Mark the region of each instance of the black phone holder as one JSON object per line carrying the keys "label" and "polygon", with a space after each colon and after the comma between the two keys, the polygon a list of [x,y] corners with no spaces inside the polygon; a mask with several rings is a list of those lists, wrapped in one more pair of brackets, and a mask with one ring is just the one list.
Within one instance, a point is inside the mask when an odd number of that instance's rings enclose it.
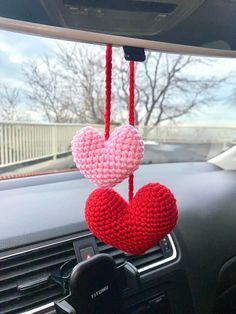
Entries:
{"label": "black phone holder", "polygon": [[130,289],[134,290],[139,288],[140,284],[139,276],[136,268],[131,263],[126,263],[119,267],[117,267],[113,258],[106,254],[98,254],[86,261],[79,263],[73,270],[69,282],[69,286],[70,294],[65,298],[55,303],[56,314],[121,314],[123,306],[122,297],[125,289]]}

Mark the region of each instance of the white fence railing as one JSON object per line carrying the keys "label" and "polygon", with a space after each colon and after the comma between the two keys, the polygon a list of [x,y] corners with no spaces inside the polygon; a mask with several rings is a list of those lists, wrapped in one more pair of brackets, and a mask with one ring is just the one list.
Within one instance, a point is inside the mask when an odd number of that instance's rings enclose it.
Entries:
{"label": "white fence railing", "polygon": [[78,128],[78,126],[72,125],[44,124],[18,123],[0,123],[0,166],[15,164],[22,162],[32,161],[36,159],[51,157],[51,156],[55,158],[59,154],[65,153],[70,151],[70,143],[73,135]]}
{"label": "white fence railing", "polygon": [[[86,125],[78,124],[43,124],[29,123],[7,122],[0,122],[0,167],[39,159],[49,157],[55,158],[59,155],[65,153],[70,152],[70,146],[71,140],[77,129],[84,127]],[[236,143],[236,127],[213,127],[183,126],[164,126],[150,129],[149,127],[140,127],[139,129],[143,137],[147,141],[153,141],[161,143],[232,143]],[[103,131],[103,125],[94,125],[98,130]]]}
{"label": "white fence railing", "polygon": [[172,126],[168,126],[156,127],[150,129],[149,127],[141,127],[140,130],[145,140],[152,140],[163,143],[236,143],[236,127],[206,126],[187,126],[176,125]]}

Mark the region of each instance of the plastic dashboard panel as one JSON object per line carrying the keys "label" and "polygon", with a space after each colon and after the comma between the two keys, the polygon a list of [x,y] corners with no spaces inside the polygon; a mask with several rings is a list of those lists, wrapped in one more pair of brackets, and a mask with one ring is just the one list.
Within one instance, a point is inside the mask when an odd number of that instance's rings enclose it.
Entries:
{"label": "plastic dashboard panel", "polygon": [[[135,182],[135,190],[150,181],[158,181],[170,187],[173,191],[177,199],[179,210],[179,222],[174,232],[174,237],[179,253],[179,259],[170,266],[164,266],[158,270],[153,270],[142,275],[143,283],[148,290],[157,285],[167,286],[170,291],[171,297],[179,310],[173,313],[189,314],[193,313],[206,314],[211,312],[216,292],[218,276],[221,266],[230,258],[236,255],[236,235],[235,231],[236,211],[236,173],[232,171],[224,171],[207,163],[178,163],[174,164],[150,165],[143,166],[137,171]],[[11,253],[20,250],[27,246],[43,243],[74,234],[80,232],[86,231],[87,227],[84,221],[83,208],[87,196],[95,187],[91,184],[78,173],[57,174],[28,178],[0,181],[1,214],[0,227],[0,257]],[[125,181],[116,188],[125,198],[127,193],[127,185]],[[189,301],[193,302],[194,312],[190,308]],[[183,294],[178,295],[173,292],[178,290]]]}

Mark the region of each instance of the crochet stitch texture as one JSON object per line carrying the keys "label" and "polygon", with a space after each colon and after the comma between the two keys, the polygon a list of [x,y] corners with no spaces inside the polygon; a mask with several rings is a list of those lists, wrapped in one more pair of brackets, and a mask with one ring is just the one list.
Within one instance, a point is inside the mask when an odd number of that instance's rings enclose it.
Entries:
{"label": "crochet stitch texture", "polygon": [[87,127],[77,132],[72,141],[72,153],[74,161],[82,174],[97,186],[102,187],[112,187],[121,182],[134,172],[139,166],[143,157],[144,149],[144,144],[140,134],[132,125],[122,125],[114,130],[107,141],[105,139],[97,130],[91,127]]}
{"label": "crochet stitch texture", "polygon": [[137,254],[142,254],[151,247],[155,245],[169,233],[176,225],[178,217],[178,212],[175,198],[168,188],[158,183],[149,183],[138,190],[131,203],[129,204],[114,190],[109,188],[103,189],[97,189],[91,193],[86,202],[85,215],[88,226],[95,236],[102,241],[128,253]]}

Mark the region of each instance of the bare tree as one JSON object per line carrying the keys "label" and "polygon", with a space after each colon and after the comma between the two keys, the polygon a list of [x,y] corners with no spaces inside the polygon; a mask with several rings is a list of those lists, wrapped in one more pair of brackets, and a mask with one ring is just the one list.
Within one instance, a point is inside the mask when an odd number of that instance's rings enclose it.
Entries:
{"label": "bare tree", "polygon": [[18,88],[10,88],[6,85],[2,85],[1,87],[0,85],[0,118],[1,120],[14,121],[19,119],[20,117],[19,104],[21,96],[20,91]]}
{"label": "bare tree", "polygon": [[44,114],[49,122],[74,122],[74,116],[71,108],[75,102],[71,102],[72,95],[71,90],[65,87],[65,83],[62,79],[62,74],[63,69],[60,68],[58,64],[56,64],[52,61],[46,56],[39,62],[32,61],[28,62],[27,66],[24,66],[24,72],[27,82],[30,87],[30,91],[27,93],[30,100],[32,109]]}
{"label": "bare tree", "polygon": [[[147,52],[146,62],[140,64],[136,64],[136,123],[139,124],[156,126],[165,121],[173,121],[192,112],[197,107],[198,109],[201,105],[206,104],[215,99],[216,91],[222,83],[226,83],[226,78],[221,78],[205,75],[194,77],[194,70],[199,66],[204,64],[205,67],[211,66],[211,62],[208,60],[203,61],[201,58],[181,55],[172,55],[163,53]],[[127,76],[127,68],[123,66],[120,71],[120,80],[119,97],[123,102],[125,107],[128,101]]]}
{"label": "bare tree", "polygon": [[26,80],[30,87],[28,96],[33,105],[33,109],[43,112],[49,122],[85,122],[102,123],[104,97],[102,92],[103,88],[103,80],[100,74],[102,70],[101,58],[99,55],[99,48],[96,55],[86,45],[76,44],[67,48],[64,46],[58,46],[58,51],[52,60],[47,57],[43,57],[39,62],[33,60],[24,66],[24,72]]}
{"label": "bare tree", "polygon": [[104,51],[99,47],[94,46],[92,49],[86,45],[82,45],[74,44],[73,46],[66,49],[59,45],[59,51],[57,54],[57,59],[59,63],[65,70],[63,73],[63,79],[71,84],[73,95],[78,95],[77,103],[74,106],[74,114],[79,117],[84,122],[103,123],[104,97]]}
{"label": "bare tree", "polygon": [[[94,46],[93,47],[83,44],[66,45],[58,46],[58,50],[52,58],[44,57],[39,61],[34,60],[24,66],[24,73],[30,88],[28,95],[34,109],[44,113],[49,122],[63,122],[102,123],[104,107],[104,51],[104,47]],[[153,52],[147,52],[146,62],[136,64],[136,106],[135,110],[136,124],[141,124],[145,126],[156,126],[165,121],[173,121],[192,112],[194,109],[215,99],[216,90],[226,79],[207,75],[195,76],[194,72],[197,67],[204,64],[207,68],[210,64],[207,59],[188,56]],[[112,119],[113,123],[127,121],[128,87],[128,64],[121,53],[121,49],[115,47],[113,62],[113,98]]]}

